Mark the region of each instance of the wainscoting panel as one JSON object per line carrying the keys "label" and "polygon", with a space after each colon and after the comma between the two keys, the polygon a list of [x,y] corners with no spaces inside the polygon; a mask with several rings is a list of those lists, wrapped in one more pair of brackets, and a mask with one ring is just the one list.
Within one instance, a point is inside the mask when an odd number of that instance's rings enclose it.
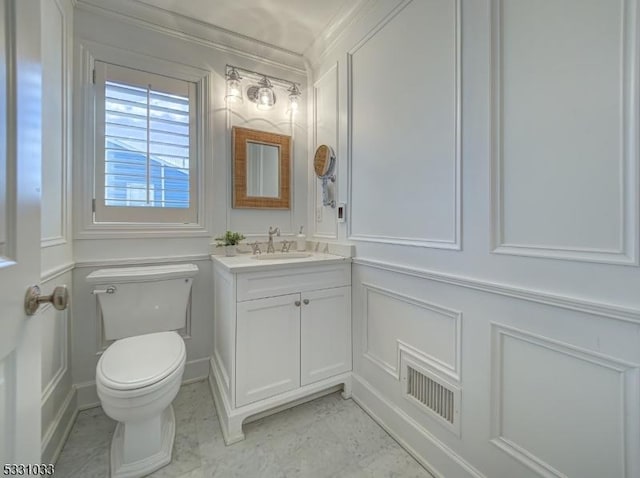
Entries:
{"label": "wainscoting panel", "polygon": [[638,61],[638,0],[585,1],[581,0],[523,2],[510,0],[492,0],[493,152],[492,170],[493,184],[493,250],[498,253],[612,263],[637,263],[638,231]]}
{"label": "wainscoting panel", "polygon": [[43,397],[47,397],[60,379],[68,369],[68,358],[67,354],[68,342],[67,338],[68,330],[69,315],[68,310],[62,311],[58,311],[50,305],[40,308],[39,314],[42,318],[42,377],[41,375]]}
{"label": "wainscoting panel", "polygon": [[43,27],[43,37],[47,40],[42,44],[43,72],[43,97],[48,100],[43,102],[42,175],[45,179],[42,183],[41,235],[43,247],[52,246],[64,243],[67,239],[67,209],[68,173],[69,167],[67,163],[68,131],[67,127],[69,123],[67,107],[68,93],[68,77],[70,73],[68,66],[68,44],[69,28],[64,6],[65,0],[53,0],[42,3]]}
{"label": "wainscoting panel", "polygon": [[640,370],[638,365],[626,363],[519,330],[492,323],[493,381],[492,414],[492,443],[543,476],[566,477],[601,476],[627,478],[636,477],[640,466],[637,444],[637,428],[640,421]]}
{"label": "wainscoting panel", "polygon": [[[42,325],[42,344],[41,349],[42,379],[41,417],[42,427],[42,456],[43,462],[54,462],[61,449],[65,438],[65,434],[71,423],[75,409],[75,392],[72,385],[71,368],[70,323],[73,303],[64,311],[59,311],[49,304],[40,307],[37,314]],[[60,273],[54,273],[47,276],[41,285],[43,294],[50,294],[55,286],[64,285],[68,287],[70,295],[72,295],[72,269],[67,266],[60,269]]]}
{"label": "wainscoting panel", "polygon": [[459,369],[462,313],[387,289],[363,283],[364,292],[363,307],[365,324],[364,341],[364,356],[400,381],[401,348],[418,350],[430,365],[458,381],[460,373]]}
{"label": "wainscoting panel", "polygon": [[[356,240],[458,250],[461,246],[461,230],[460,71],[460,1],[425,0],[409,2],[377,26],[347,53],[348,69],[349,114],[351,138],[349,216],[349,239]],[[415,54],[405,54],[416,46],[421,45]]]}
{"label": "wainscoting panel", "polygon": [[[354,398],[375,409],[376,414],[390,420],[385,424],[402,437],[424,436],[416,441],[407,438],[409,448],[431,450],[422,457],[443,476],[467,476],[472,462],[471,475],[526,478],[593,477],[629,478],[639,476],[640,468],[637,451],[640,446],[640,390],[640,311],[628,310],[624,319],[617,307],[587,302],[576,298],[549,295],[539,290],[511,290],[508,286],[407,267],[385,265],[357,258],[353,266]],[[419,377],[417,400],[407,400],[408,378],[403,362],[412,361],[413,367],[434,382],[430,388],[446,389],[451,403],[444,409],[435,401],[437,415],[419,405],[429,403],[420,388],[425,380]],[[379,396],[381,400],[371,400],[371,394]],[[429,447],[420,441],[428,439]]]}

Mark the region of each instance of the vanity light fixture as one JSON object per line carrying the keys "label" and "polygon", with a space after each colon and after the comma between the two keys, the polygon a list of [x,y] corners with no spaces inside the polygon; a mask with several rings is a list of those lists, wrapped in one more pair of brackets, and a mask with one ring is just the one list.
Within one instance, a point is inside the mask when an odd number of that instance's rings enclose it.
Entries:
{"label": "vanity light fixture", "polygon": [[[289,105],[287,109],[287,113],[295,113],[299,108],[301,96],[301,92],[298,83],[239,67],[231,65],[226,65],[226,93],[225,98],[227,104],[236,103],[242,103],[243,99],[242,90],[242,80],[247,78],[255,82],[247,88],[246,93],[248,100],[256,104],[257,109],[262,110],[270,110],[275,104],[277,99],[275,90],[277,86],[288,91]],[[243,74],[242,78],[239,73]]]}
{"label": "vanity light fixture", "polygon": [[226,74],[226,93],[225,100],[228,102],[242,103],[243,99],[241,83],[242,78],[235,67],[231,67]]}

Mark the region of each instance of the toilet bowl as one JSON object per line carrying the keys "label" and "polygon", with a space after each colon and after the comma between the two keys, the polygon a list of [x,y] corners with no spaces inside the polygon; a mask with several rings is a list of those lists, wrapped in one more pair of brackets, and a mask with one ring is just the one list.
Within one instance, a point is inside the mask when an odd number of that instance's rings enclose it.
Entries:
{"label": "toilet bowl", "polygon": [[199,269],[193,264],[105,269],[95,271],[87,276],[87,282],[97,285],[92,294],[97,296],[103,320],[104,339],[113,341],[102,354],[96,368],[96,388],[105,414],[118,422],[111,444],[110,473],[111,478],[140,478],[170,463],[176,428],[174,412],[171,404],[179,391],[185,366],[186,356],[185,343],[176,330],[186,327],[186,317],[193,279]]}
{"label": "toilet bowl", "polygon": [[171,403],[179,391],[186,359],[184,340],[175,332],[160,332],[121,339],[112,344],[101,356],[96,371],[97,391],[105,414],[118,422],[111,445],[111,476],[115,478],[131,478],[143,476],[164,466],[170,462],[175,434],[175,419]]}

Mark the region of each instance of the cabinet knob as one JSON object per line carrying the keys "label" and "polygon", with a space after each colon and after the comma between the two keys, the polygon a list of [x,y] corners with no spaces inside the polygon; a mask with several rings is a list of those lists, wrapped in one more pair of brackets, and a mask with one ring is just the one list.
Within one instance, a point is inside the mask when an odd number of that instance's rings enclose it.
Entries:
{"label": "cabinet knob", "polygon": [[310,301],[308,300],[310,299],[304,299],[303,302],[305,305],[308,305]]}
{"label": "cabinet knob", "polygon": [[299,307],[301,304],[302,303],[298,300],[294,302],[295,306]]}

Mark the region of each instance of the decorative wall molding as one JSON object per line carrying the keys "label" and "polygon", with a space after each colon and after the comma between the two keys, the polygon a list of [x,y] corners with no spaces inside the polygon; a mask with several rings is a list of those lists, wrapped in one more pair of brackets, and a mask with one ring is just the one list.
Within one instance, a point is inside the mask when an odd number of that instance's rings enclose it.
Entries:
{"label": "decorative wall molding", "polygon": [[71,71],[69,59],[70,48],[69,35],[69,23],[65,9],[60,0],[54,0],[53,4],[59,12],[61,21],[61,36],[60,40],[61,50],[61,89],[60,93],[61,103],[61,115],[60,119],[61,133],[61,149],[60,153],[61,165],[61,176],[59,185],[61,189],[60,213],[60,235],[42,238],[40,247],[47,248],[67,244],[69,236],[69,214],[70,172],[71,168],[70,161],[70,127],[71,123],[70,116],[70,82]]}
{"label": "decorative wall molding", "polygon": [[[339,103],[338,72],[339,64],[336,62],[321,75],[313,84],[313,153],[319,145],[318,134],[319,115],[318,112],[318,92],[321,87],[320,85],[326,80],[330,81],[333,80],[336,89],[335,108],[334,116],[335,120],[335,130],[336,134],[332,144],[330,145],[335,151],[339,151]],[[316,214],[317,209],[322,207],[325,212],[330,211],[334,212],[334,208],[326,208],[322,203],[318,196],[320,180],[316,176],[314,171],[311,171],[310,177],[314,183],[310,189],[313,195],[313,208],[310,218],[314,219],[308,222],[313,223],[313,237],[324,239],[337,239],[337,217],[335,213],[331,216],[333,220],[332,224],[335,234],[318,232],[318,222]],[[337,188],[336,183],[333,184],[334,194],[337,193]],[[323,223],[324,221],[324,212],[323,214]]]}
{"label": "decorative wall molding", "polygon": [[492,252],[500,254],[612,264],[638,265],[639,251],[638,222],[640,186],[638,175],[639,161],[637,130],[640,121],[639,108],[640,89],[637,82],[640,71],[638,57],[638,0],[621,0],[627,13],[623,17],[621,39],[621,54],[623,61],[620,67],[623,73],[623,110],[621,121],[623,128],[620,138],[623,154],[619,161],[623,172],[620,176],[619,183],[623,205],[619,232],[622,242],[616,250],[580,247],[566,247],[550,244],[519,244],[506,242],[504,237],[503,150],[503,122],[502,113],[503,107],[502,8],[504,0],[491,0],[491,32],[492,40],[491,63],[491,149],[491,242]]}
{"label": "decorative wall molding", "polygon": [[75,422],[78,412],[76,405],[76,390],[73,385],[69,391],[52,422],[44,433],[41,446],[41,457],[43,463],[54,463],[58,460],[59,456]]}
{"label": "decorative wall molding", "polygon": [[[461,344],[462,313],[419,299],[395,292],[389,289],[362,282],[363,293],[363,314],[364,318],[363,343],[363,357],[399,381],[401,377],[401,366],[403,353],[414,356],[430,366],[434,371],[458,382],[460,382]],[[396,358],[395,363],[388,363],[370,351],[368,342],[369,328],[369,297],[371,293],[382,295],[397,301],[427,310],[453,321],[454,335],[454,343],[449,344],[454,353],[455,358],[454,363],[448,363],[426,352],[406,343],[401,340],[396,340]]]}
{"label": "decorative wall molding", "polygon": [[67,353],[68,347],[68,326],[70,318],[68,309],[59,312],[55,310],[51,304],[47,304],[38,310],[37,315],[43,315],[49,312],[59,316],[57,318],[60,322],[60,335],[63,341],[59,345],[58,353],[61,366],[53,375],[47,384],[42,390],[41,402],[44,404],[51,396],[67,373],[69,366],[69,358]]}
{"label": "decorative wall molding", "polygon": [[492,356],[491,365],[491,443],[505,452],[541,476],[549,478],[566,478],[566,475],[524,447],[504,436],[503,423],[504,408],[503,397],[503,367],[505,362],[503,346],[505,337],[513,339],[588,363],[597,368],[604,368],[619,375],[619,403],[623,404],[623,412],[619,418],[619,424],[624,433],[620,440],[624,445],[624,454],[620,468],[625,470],[625,478],[637,477],[640,470],[640,455],[636,452],[640,446],[640,439],[637,435],[637,427],[640,422],[640,410],[637,405],[640,401],[640,365],[623,361],[522,330],[491,322]]}
{"label": "decorative wall molding", "polygon": [[461,177],[462,155],[462,130],[461,113],[462,83],[461,68],[462,64],[461,13],[461,0],[455,0],[455,21],[453,27],[455,34],[455,122],[454,126],[455,134],[454,214],[454,228],[451,238],[446,240],[372,234],[362,234],[354,233],[352,225],[353,189],[353,55],[395,18],[413,1],[406,0],[401,2],[381,21],[370,30],[346,55],[347,73],[347,125],[349,142],[347,146],[348,156],[348,195],[347,236],[348,240],[441,249],[462,250],[462,186]]}
{"label": "decorative wall molding", "polygon": [[53,280],[73,270],[76,264],[73,262],[68,262],[57,267],[46,271],[42,271],[40,281],[42,285]]}
{"label": "decorative wall molding", "polygon": [[594,302],[572,297],[552,294],[537,290],[514,287],[504,284],[437,272],[362,258],[353,258],[353,264],[438,282],[471,289],[560,308],[590,314],[597,316],[636,324],[640,324],[640,310],[621,307],[616,305],[598,302]]}
{"label": "decorative wall molding", "polygon": [[[299,74],[305,75],[306,71],[302,55],[216,26],[209,23],[169,11],[137,1],[125,0],[115,0],[108,3],[96,0],[76,0],[76,9],[89,13],[109,17],[135,26],[164,34],[180,40],[240,56],[261,64],[270,65]],[[175,28],[176,24],[180,24],[180,31]]]}
{"label": "decorative wall molding", "polygon": [[317,69],[330,51],[335,47],[337,43],[343,39],[348,29],[367,13],[376,2],[373,0],[353,0],[355,1],[346,2],[339,12],[335,15],[326,29],[318,35],[314,41],[302,55],[309,61],[311,69]]}

